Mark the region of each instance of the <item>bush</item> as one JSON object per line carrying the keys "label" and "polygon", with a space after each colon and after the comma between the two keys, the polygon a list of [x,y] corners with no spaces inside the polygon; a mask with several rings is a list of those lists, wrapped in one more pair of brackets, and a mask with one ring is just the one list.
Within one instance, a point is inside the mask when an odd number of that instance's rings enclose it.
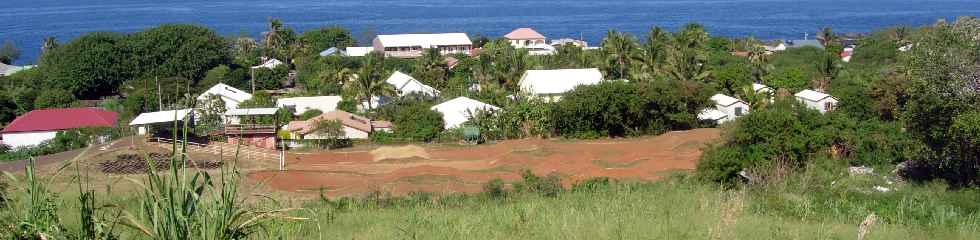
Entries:
{"label": "bush", "polygon": [[483,188],[483,192],[487,197],[495,199],[499,199],[504,198],[508,195],[504,187],[504,183],[502,179],[496,178],[484,184]]}
{"label": "bush", "polygon": [[398,137],[410,139],[418,141],[430,141],[434,139],[442,132],[444,124],[441,113],[429,109],[428,104],[409,104],[397,110],[394,118],[394,132]]}
{"label": "bush", "polygon": [[558,174],[552,173],[542,177],[536,175],[528,169],[524,169],[520,174],[523,181],[519,183],[514,183],[514,187],[517,191],[535,193],[548,197],[555,197],[564,190],[560,182]]}
{"label": "bush", "polygon": [[638,88],[632,84],[621,81],[608,81],[595,85],[580,86],[563,96],[562,100],[556,103],[554,112],[555,130],[559,135],[581,138],[594,138],[600,136],[616,137],[637,135],[644,132],[649,125],[650,117],[645,109],[646,102],[638,92]]}
{"label": "bush", "polygon": [[591,178],[579,183],[572,185],[572,192],[593,192],[608,188],[611,184],[611,180],[607,177],[594,177],[596,178]]}
{"label": "bush", "polygon": [[308,120],[315,117],[319,116],[323,114],[322,111],[321,111],[317,109],[310,109],[300,114],[299,117],[300,120]]}

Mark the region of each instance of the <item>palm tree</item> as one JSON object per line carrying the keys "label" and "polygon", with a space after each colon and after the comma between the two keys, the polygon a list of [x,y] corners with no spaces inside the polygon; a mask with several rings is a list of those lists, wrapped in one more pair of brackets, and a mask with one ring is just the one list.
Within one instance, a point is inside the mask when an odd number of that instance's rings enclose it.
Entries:
{"label": "palm tree", "polygon": [[636,59],[637,47],[637,43],[636,39],[627,33],[619,32],[613,30],[609,30],[606,37],[601,43],[602,49],[606,59],[608,70],[615,70],[615,73],[608,73],[619,79],[629,79],[627,72],[633,59]]}
{"label": "palm tree", "polygon": [[476,65],[474,67],[474,75],[479,82],[484,83],[489,83],[501,85],[510,90],[517,90],[517,82],[528,68],[527,60],[528,54],[525,49],[515,49],[510,43],[503,39],[499,39],[490,42],[485,45]]}
{"label": "palm tree", "polygon": [[355,74],[351,69],[340,67],[341,68],[331,67],[324,70],[319,73],[317,80],[312,87],[316,89],[318,95],[323,94],[322,90],[323,86],[333,83],[338,85],[343,86],[347,83],[354,78]]}
{"label": "palm tree", "polygon": [[395,94],[395,90],[393,86],[385,82],[388,73],[384,68],[385,57],[383,52],[373,52],[364,57],[364,63],[357,73],[352,79],[353,81],[349,84],[345,84],[345,88],[349,94],[359,101],[367,101],[369,110],[374,108],[372,98],[378,96],[391,96]]}
{"label": "palm tree", "polygon": [[646,42],[641,46],[641,50],[638,58],[637,59],[640,65],[639,74],[640,78],[650,79],[662,73],[662,65],[666,59],[667,51],[671,37],[669,32],[659,27],[654,27],[648,32]]}
{"label": "palm tree", "polygon": [[425,50],[420,58],[416,59],[415,75],[419,77],[428,84],[430,84],[440,89],[445,87],[448,76],[448,66],[445,59],[437,48],[430,48]]}
{"label": "palm tree", "polygon": [[706,81],[710,75],[710,71],[707,67],[707,54],[705,50],[705,43],[709,40],[709,35],[704,30],[703,26],[696,24],[688,24],[683,29],[674,39],[673,44],[669,49],[666,64],[666,72],[672,77],[677,80],[690,81]]}
{"label": "palm tree", "polygon": [[821,43],[822,45],[827,46],[828,46],[837,40],[837,36],[834,33],[831,27],[824,27],[818,34],[817,38]]}
{"label": "palm tree", "polygon": [[59,45],[55,37],[49,37],[45,38],[42,44],[41,51],[41,55],[43,55],[51,50],[55,48]]}
{"label": "palm tree", "polygon": [[748,47],[750,65],[752,66],[752,73],[755,83],[762,83],[763,77],[768,74],[773,67],[769,62],[769,55],[766,51],[761,45],[755,44]]}

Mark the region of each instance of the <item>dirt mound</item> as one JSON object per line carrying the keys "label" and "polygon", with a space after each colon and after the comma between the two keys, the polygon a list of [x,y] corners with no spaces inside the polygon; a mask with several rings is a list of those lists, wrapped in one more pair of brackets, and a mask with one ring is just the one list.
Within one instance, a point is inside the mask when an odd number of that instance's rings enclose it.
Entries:
{"label": "dirt mound", "polygon": [[[100,163],[99,166],[102,172],[110,174],[138,174],[145,173],[151,164],[155,171],[168,170],[171,166],[171,162],[172,155],[168,154],[154,153],[150,153],[146,155],[154,161],[148,162],[143,156],[136,154],[126,154],[118,155],[115,160],[108,160]],[[222,163],[214,161],[193,161],[187,160],[183,166],[187,168],[212,169],[220,167]]]}
{"label": "dirt mound", "polygon": [[427,151],[423,148],[419,146],[415,145],[405,145],[407,146],[391,147],[381,147],[374,150],[370,152],[373,157],[373,161],[377,162],[384,160],[414,159],[430,159],[431,157]]}
{"label": "dirt mound", "polygon": [[520,139],[475,146],[418,146],[382,147],[369,152],[348,153],[331,151],[311,154],[291,155],[287,164],[287,169],[302,169],[287,171],[261,171],[249,173],[250,178],[274,189],[289,191],[315,193],[323,190],[329,196],[344,196],[359,195],[372,192],[385,192],[402,195],[420,191],[429,192],[479,192],[487,181],[499,178],[507,182],[520,181],[520,171],[527,169],[538,175],[557,174],[565,186],[596,177],[607,177],[620,180],[641,181],[654,181],[674,172],[694,169],[701,154],[701,148],[718,138],[721,133],[716,129],[695,129],[687,131],[676,131],[657,136],[623,139],[591,140],[587,141],[571,140]]}

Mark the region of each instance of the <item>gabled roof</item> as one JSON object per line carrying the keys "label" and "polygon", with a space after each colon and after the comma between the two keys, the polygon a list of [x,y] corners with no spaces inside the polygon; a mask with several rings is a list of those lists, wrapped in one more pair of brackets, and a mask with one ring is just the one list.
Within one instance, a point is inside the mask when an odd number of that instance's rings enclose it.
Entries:
{"label": "gabled roof", "polygon": [[19,66],[9,65],[2,63],[0,63],[0,76],[8,76],[20,71],[32,68],[33,66]]}
{"label": "gabled roof", "polygon": [[487,111],[500,109],[498,107],[472,99],[465,97],[458,97],[456,98],[431,107],[430,109],[442,113],[446,129],[454,128],[467,121],[472,117],[471,114],[475,114],[479,111]]}
{"label": "gabled roof", "polygon": [[386,35],[378,35],[376,39],[383,47],[409,47],[418,46],[426,48],[433,46],[464,45],[473,45],[466,33],[440,33],[438,34],[408,34]]}
{"label": "gabled roof", "polygon": [[349,56],[356,57],[360,57],[365,56],[371,52],[374,51],[374,47],[348,47],[344,50],[346,50],[346,55]]}
{"label": "gabled roof", "polygon": [[116,123],[118,115],[117,113],[97,108],[62,108],[58,109],[52,109],[34,110],[18,117],[2,130],[0,133],[30,132],[41,131],[48,131],[72,129],[88,127],[114,127]]}
{"label": "gabled roof", "polygon": [[413,93],[419,93],[433,96],[437,96],[441,93],[436,89],[424,84],[412,77],[399,71],[395,71],[386,81],[388,83],[394,86],[397,91],[398,89],[400,97],[406,95]]}
{"label": "gabled roof", "polygon": [[728,96],[723,94],[716,94],[709,98],[717,104],[717,105],[724,106],[730,106],[737,103],[741,103],[745,104],[745,102],[733,97]]}
{"label": "gabled roof", "polygon": [[142,113],[132,120],[129,125],[141,125],[157,123],[164,123],[169,122],[180,121],[186,119],[188,115],[192,112],[192,109],[179,109],[181,110],[160,111],[158,112]]}
{"label": "gabled roof", "polygon": [[306,134],[311,132],[315,129],[317,122],[325,120],[339,120],[342,125],[366,132],[371,132],[371,125],[373,125],[375,129],[382,128],[390,128],[392,123],[385,121],[373,121],[367,118],[352,114],[348,112],[340,110],[336,110],[330,112],[324,113],[319,116],[303,121],[293,121],[287,124],[287,130],[293,132],[297,132],[301,134]]}
{"label": "gabled roof", "polygon": [[569,69],[547,70],[528,70],[522,77],[519,84],[521,90],[533,94],[560,94],[571,90],[580,85],[590,85],[597,84],[603,80],[602,73],[596,68],[591,68],[587,69]]}
{"label": "gabled roof", "polygon": [[832,96],[824,93],[808,89],[806,89],[795,94],[796,97],[810,101],[815,102],[817,102],[823,100],[827,98],[833,98]]}
{"label": "gabled roof", "polygon": [[251,67],[252,69],[263,68],[273,69],[278,66],[283,64],[283,62],[279,60],[275,59],[270,59],[259,65]]}
{"label": "gabled roof", "polygon": [[528,40],[545,39],[545,36],[530,28],[518,28],[507,34],[504,37],[511,40]]}
{"label": "gabled roof", "polygon": [[248,108],[246,109],[231,109],[226,111],[225,116],[246,116],[267,115],[275,115],[279,108]]}
{"label": "gabled roof", "polygon": [[222,83],[218,83],[210,88],[206,91],[197,97],[198,100],[206,100],[209,94],[221,96],[239,103],[249,99],[253,96],[246,92]]}

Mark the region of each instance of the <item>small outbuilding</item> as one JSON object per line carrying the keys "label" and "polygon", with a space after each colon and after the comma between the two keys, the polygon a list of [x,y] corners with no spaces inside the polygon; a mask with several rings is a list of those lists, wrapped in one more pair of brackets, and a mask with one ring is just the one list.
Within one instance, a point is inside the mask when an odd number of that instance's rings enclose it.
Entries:
{"label": "small outbuilding", "polygon": [[194,116],[193,109],[179,109],[181,110],[158,111],[159,112],[142,113],[132,120],[129,125],[137,128],[137,135],[151,135],[156,133],[156,135],[168,138],[172,137],[176,130],[172,128],[175,124],[179,127],[183,126],[185,121],[189,124],[193,123]]}
{"label": "small outbuilding", "polygon": [[494,111],[501,108],[466,97],[458,97],[456,98],[442,103],[429,108],[432,110],[442,113],[444,122],[444,129],[450,129],[459,127],[464,123],[470,120],[476,114],[480,111]]}
{"label": "small outbuilding", "polygon": [[440,91],[434,88],[424,84],[413,77],[403,73],[399,71],[395,71],[386,81],[388,83],[394,86],[399,96],[403,96],[411,94],[420,94],[435,97],[440,95]]}
{"label": "small outbuilding", "polygon": [[114,112],[105,110],[98,108],[61,108],[59,109],[50,109],[34,110],[20,116],[15,119],[0,132],[0,137],[2,137],[2,143],[11,147],[16,148],[36,146],[44,142],[55,138],[57,133],[65,130],[94,127],[115,127],[117,122],[118,114]]}
{"label": "small outbuilding", "polygon": [[795,94],[795,97],[809,108],[820,111],[822,113],[833,111],[836,107],[838,100],[832,96],[822,92],[807,89],[799,92]]}
{"label": "small outbuilding", "polygon": [[[739,99],[722,94],[715,94],[710,98],[715,104],[714,109],[724,114],[726,116],[716,122],[719,123],[723,123],[729,121],[734,120],[748,113],[750,108],[747,103]],[[713,115],[717,113],[712,113]]]}

